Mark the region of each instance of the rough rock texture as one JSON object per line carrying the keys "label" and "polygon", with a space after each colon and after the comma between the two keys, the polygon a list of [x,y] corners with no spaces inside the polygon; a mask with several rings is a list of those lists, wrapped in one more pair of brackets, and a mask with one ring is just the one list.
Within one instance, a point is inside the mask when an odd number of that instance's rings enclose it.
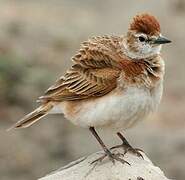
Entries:
{"label": "rough rock texture", "polygon": [[[44,177],[39,179],[40,180],[168,180],[168,179],[161,170],[157,167],[153,165],[153,164],[144,153],[142,153],[144,158],[144,159],[138,157],[132,154],[128,153],[125,155],[124,160],[128,161],[131,165],[125,164],[121,164],[119,161],[114,164],[106,158],[103,162],[92,166],[91,162],[101,156],[102,152],[98,152],[86,157],[84,157],[71,163],[66,166],[59,169]],[[119,149],[115,151],[118,152],[123,153],[123,150]]]}

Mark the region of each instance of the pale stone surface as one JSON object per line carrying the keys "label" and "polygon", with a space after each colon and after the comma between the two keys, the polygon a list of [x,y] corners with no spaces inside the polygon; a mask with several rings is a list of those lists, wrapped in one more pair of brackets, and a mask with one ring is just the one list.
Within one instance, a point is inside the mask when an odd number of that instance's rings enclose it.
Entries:
{"label": "pale stone surface", "polygon": [[[91,162],[101,156],[102,152],[98,152],[86,157],[84,157],[71,163],[66,166],[59,169],[44,177],[39,179],[40,180],[169,180],[159,168],[153,165],[153,164],[144,153],[142,153],[144,158],[138,157],[132,154],[128,153],[124,156],[124,160],[129,161],[130,165],[117,162],[114,164],[109,160],[107,158],[102,162],[96,165],[96,166],[91,164]],[[118,152],[123,153],[123,149],[119,149],[115,151]]]}

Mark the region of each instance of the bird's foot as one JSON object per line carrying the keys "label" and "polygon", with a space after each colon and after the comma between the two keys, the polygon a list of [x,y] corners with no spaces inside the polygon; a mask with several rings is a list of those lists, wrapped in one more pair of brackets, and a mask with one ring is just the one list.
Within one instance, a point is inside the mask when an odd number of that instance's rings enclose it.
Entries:
{"label": "bird's foot", "polygon": [[140,153],[143,152],[142,150],[138,148],[128,147],[129,148],[126,148],[124,153],[125,155],[128,151],[129,152],[137,156],[142,158],[143,159],[144,159],[143,155]]}
{"label": "bird's foot", "polygon": [[123,155],[127,154],[129,152],[135,155],[144,159],[142,154],[140,153],[144,151],[138,148],[134,148],[131,146],[127,146],[126,148],[125,144],[120,144],[122,145],[118,145],[111,148],[111,150],[114,149],[119,148],[123,148],[124,150],[124,151]]}
{"label": "bird's foot", "polygon": [[115,146],[111,148],[111,150],[114,149],[119,148],[123,148],[124,150],[124,155],[129,152],[135,155],[144,159],[142,154],[140,153],[144,151],[142,150],[137,148],[133,148],[123,136],[121,133],[117,133],[117,134],[120,138],[122,140],[122,144],[120,145]]}
{"label": "bird's foot", "polygon": [[125,163],[129,165],[131,164],[129,163],[120,157],[122,156],[122,157],[125,155],[118,152],[116,153],[112,153],[111,151],[107,150],[102,156],[97,159],[96,159],[92,162],[90,163],[92,164],[94,164],[101,163],[107,156],[111,162],[114,164],[115,164],[116,161],[118,161],[122,163],[122,164],[126,164]]}

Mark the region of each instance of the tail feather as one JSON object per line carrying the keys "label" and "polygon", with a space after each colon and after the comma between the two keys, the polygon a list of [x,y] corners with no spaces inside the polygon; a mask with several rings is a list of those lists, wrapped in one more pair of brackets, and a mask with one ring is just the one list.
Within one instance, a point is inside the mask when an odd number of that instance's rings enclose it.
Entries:
{"label": "tail feather", "polygon": [[8,130],[23,128],[26,128],[30,126],[39,120],[46,115],[47,115],[48,111],[54,106],[49,103],[45,103],[47,104],[42,105],[36,109],[32,112],[25,116],[19,121],[16,123],[10,128]]}

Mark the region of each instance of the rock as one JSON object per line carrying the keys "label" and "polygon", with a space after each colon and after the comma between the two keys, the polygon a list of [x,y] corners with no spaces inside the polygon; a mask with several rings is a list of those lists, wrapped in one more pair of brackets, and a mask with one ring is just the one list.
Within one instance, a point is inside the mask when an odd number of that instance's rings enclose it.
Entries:
{"label": "rock", "polygon": [[[114,165],[108,158],[104,159],[101,163],[95,164],[92,165],[91,162],[101,156],[103,152],[101,151],[88,156],[89,157],[84,157],[72,162],[65,166],[57,170],[46,176],[39,179],[40,180],[169,180],[164,174],[158,167],[154,166],[150,159],[143,153],[142,152],[143,158],[139,157],[136,156],[130,153],[128,153],[124,156],[124,160],[125,160],[130,163],[130,165],[126,164],[127,163],[123,164],[117,161],[116,161]],[[123,153],[123,149],[118,149],[114,151],[116,152]]]}

